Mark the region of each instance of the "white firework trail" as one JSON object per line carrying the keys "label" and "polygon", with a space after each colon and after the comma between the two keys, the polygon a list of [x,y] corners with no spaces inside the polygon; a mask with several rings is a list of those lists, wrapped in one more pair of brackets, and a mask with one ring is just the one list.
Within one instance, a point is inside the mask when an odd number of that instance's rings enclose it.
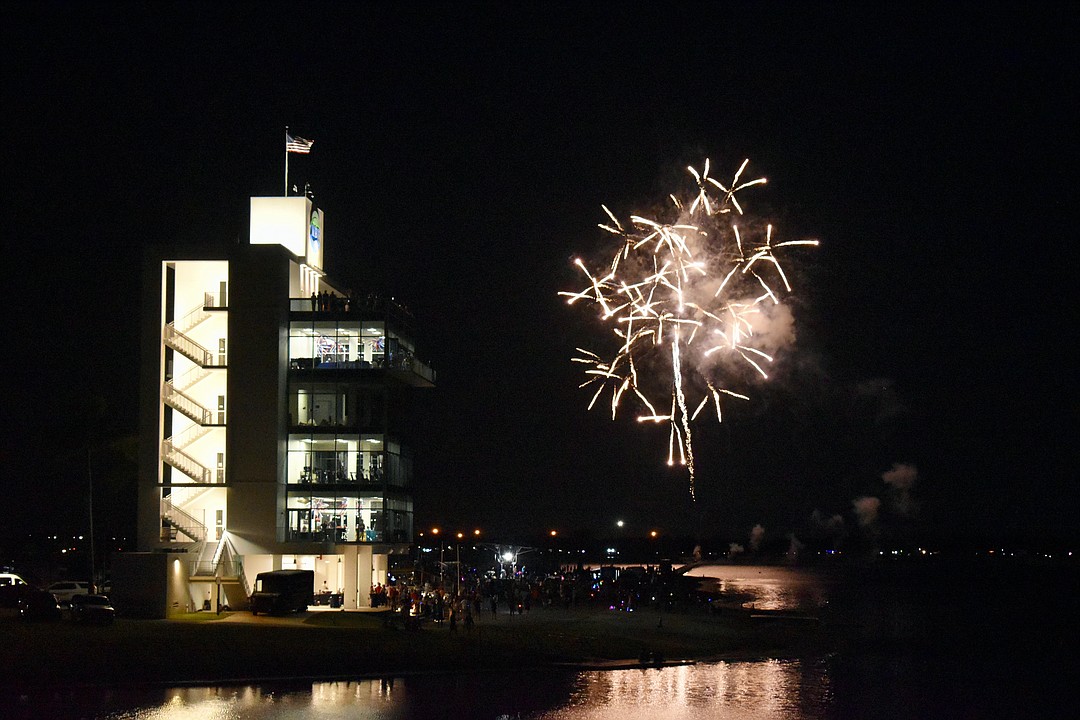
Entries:
{"label": "white firework trail", "polygon": [[[780,248],[819,244],[815,239],[774,242],[774,228],[768,224],[763,238],[755,243],[738,222],[744,212],[736,194],[750,187],[767,183],[765,179],[740,180],[749,162],[745,159],[727,186],[710,176],[710,162],[707,158],[702,169],[686,168],[695,181],[695,195],[688,203],[671,194],[672,222],[633,214],[625,225],[605,204],[601,206],[608,219],[598,227],[620,239],[618,248],[604,270],[591,271],[581,259],[573,261],[588,281],[581,291],[560,293],[570,305],[582,301],[597,305],[607,335],[617,338],[617,348],[609,360],[596,352],[579,347],[573,361],[585,365],[583,387],[596,386],[588,406],[591,410],[606,390],[610,390],[612,419],[629,397],[641,405],[637,421],[669,424],[668,465],[678,462],[688,469],[691,496],[696,500],[695,473],[691,423],[711,404],[718,422],[722,420],[721,396],[747,400],[748,396],[727,387],[719,368],[735,369],[732,363],[745,365],[765,380],[774,356],[756,345],[755,324],[767,322],[769,308],[781,304],[781,295],[793,289],[774,251]],[[667,388],[668,398],[662,404],[651,398],[657,385]],[[701,394],[692,410],[687,395]],[[656,407],[671,407],[666,415]],[[777,279],[782,290],[773,289]]]}

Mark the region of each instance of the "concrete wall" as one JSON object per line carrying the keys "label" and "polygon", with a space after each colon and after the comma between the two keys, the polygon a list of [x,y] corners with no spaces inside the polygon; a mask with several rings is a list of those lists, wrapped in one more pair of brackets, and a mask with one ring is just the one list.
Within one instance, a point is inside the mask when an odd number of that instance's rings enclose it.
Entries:
{"label": "concrete wall", "polygon": [[228,506],[228,529],[237,541],[237,550],[243,554],[258,551],[266,552],[276,547],[279,527],[284,524],[284,492],[277,479],[285,476],[287,346],[290,255],[283,247],[272,245],[243,245],[237,247],[230,263],[228,409],[227,446],[229,499]]}
{"label": "concrete wall", "polygon": [[156,547],[160,539],[160,525],[159,454],[161,431],[160,388],[163,381],[163,359],[161,355],[163,276],[161,257],[150,251],[144,259],[142,271],[142,312],[140,320],[139,409],[140,442],[138,454],[137,548],[142,551],[148,551]]}
{"label": "concrete wall", "polygon": [[137,618],[161,619],[167,617],[168,588],[167,568],[170,556],[164,553],[141,552],[115,553],[111,563],[112,589],[110,597],[120,617]]}
{"label": "concrete wall", "polygon": [[166,610],[167,616],[173,616],[193,611],[202,607],[202,598],[195,598],[192,594],[196,586],[192,586],[189,582],[189,566],[192,555],[185,553],[166,554],[168,560],[166,568],[167,588],[167,605]]}

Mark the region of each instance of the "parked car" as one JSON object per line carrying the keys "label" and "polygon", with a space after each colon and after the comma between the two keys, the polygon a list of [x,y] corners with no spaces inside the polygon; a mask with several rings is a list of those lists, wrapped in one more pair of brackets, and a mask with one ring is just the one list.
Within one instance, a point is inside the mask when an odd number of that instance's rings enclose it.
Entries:
{"label": "parked car", "polygon": [[53,594],[62,606],[70,603],[73,597],[80,595],[86,595],[90,593],[89,583],[80,581],[72,581],[68,580],[54,583],[45,589]]}
{"label": "parked car", "polygon": [[20,586],[20,597],[18,601],[18,611],[20,619],[30,621],[36,620],[49,621],[55,621],[61,619],[61,609],[58,602],[53,594],[45,590],[29,585]]}
{"label": "parked car", "polygon": [[115,617],[115,610],[107,596],[95,594],[73,595],[70,605],[71,619],[77,622],[104,624],[112,623]]}
{"label": "parked car", "polygon": [[24,585],[28,583],[19,575],[12,573],[8,573],[0,573],[0,587],[14,585]]}
{"label": "parked car", "polygon": [[19,576],[12,573],[0,573],[0,615],[12,617],[18,613],[18,604],[24,590],[29,587],[28,583]]}

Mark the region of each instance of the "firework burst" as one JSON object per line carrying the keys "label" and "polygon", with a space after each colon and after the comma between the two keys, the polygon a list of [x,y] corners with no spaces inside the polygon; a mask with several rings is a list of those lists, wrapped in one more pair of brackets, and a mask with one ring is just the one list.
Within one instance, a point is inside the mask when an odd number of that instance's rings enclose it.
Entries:
{"label": "firework burst", "polygon": [[573,361],[583,365],[586,378],[581,388],[596,386],[588,406],[591,410],[607,391],[613,420],[624,405],[636,405],[638,421],[669,425],[668,465],[678,462],[688,469],[691,496],[696,499],[694,459],[691,424],[706,408],[720,422],[723,397],[749,399],[729,386],[741,378],[740,366],[765,380],[779,342],[771,326],[778,317],[788,318],[780,299],[792,287],[774,251],[789,246],[818,244],[816,240],[775,241],[771,224],[762,231],[739,227],[745,216],[737,194],[748,188],[766,183],[766,179],[741,180],[749,161],[744,161],[727,186],[710,176],[710,163],[707,158],[702,169],[687,168],[695,183],[695,195],[684,200],[672,193],[665,220],[634,215],[624,225],[607,206],[601,206],[608,220],[598,226],[620,240],[608,267],[594,272],[580,259],[574,260],[587,282],[581,291],[560,293],[570,305],[582,301],[598,306],[606,332],[615,337],[617,349],[607,357],[580,347]]}

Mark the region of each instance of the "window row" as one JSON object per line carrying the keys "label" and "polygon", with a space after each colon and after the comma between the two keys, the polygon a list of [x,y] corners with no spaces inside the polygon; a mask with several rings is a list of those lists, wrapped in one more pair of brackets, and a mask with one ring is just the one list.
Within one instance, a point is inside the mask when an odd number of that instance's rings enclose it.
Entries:
{"label": "window row", "polygon": [[360,321],[355,320],[338,322],[327,320],[310,322],[295,321],[290,324],[289,347],[290,369],[344,369],[389,368],[409,369],[414,362],[414,348],[411,342],[392,331],[387,332],[385,321],[380,320]]}
{"label": "window row", "polygon": [[306,437],[294,435],[289,439],[286,482],[290,484],[363,484],[381,486],[386,485],[400,487],[408,486],[412,479],[412,460],[400,454],[400,445],[392,442],[384,443],[383,436],[373,435],[347,435],[332,437]]}
{"label": "window row", "polygon": [[385,413],[385,396],[382,390],[374,388],[360,388],[327,384],[309,384],[302,387],[294,387],[290,392],[290,427],[314,427],[371,428],[383,421]]}
{"label": "window row", "polygon": [[410,542],[412,535],[412,507],[409,501],[368,496],[312,495],[289,495],[287,512],[286,540],[298,541],[345,542]]}

